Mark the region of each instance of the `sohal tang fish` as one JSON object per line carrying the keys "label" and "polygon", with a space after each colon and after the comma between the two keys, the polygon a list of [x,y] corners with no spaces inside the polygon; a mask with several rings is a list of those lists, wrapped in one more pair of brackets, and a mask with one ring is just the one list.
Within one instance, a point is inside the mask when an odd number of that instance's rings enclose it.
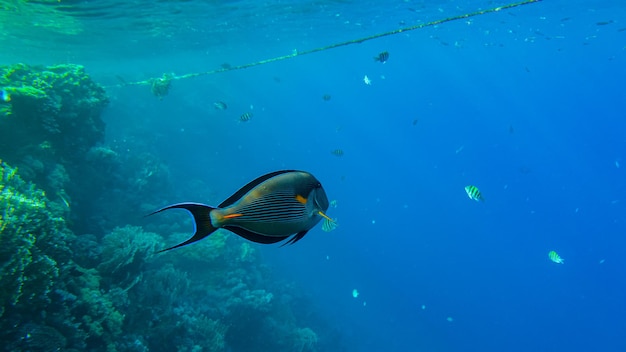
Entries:
{"label": "sohal tang fish", "polygon": [[279,242],[295,234],[286,244],[292,244],[298,241],[323,218],[330,219],[324,212],[329,208],[329,202],[320,182],[312,174],[303,171],[289,170],[271,172],[250,182],[220,204],[216,208],[198,203],[180,203],[167,206],[154,212],[150,215],[170,209],[177,208],[185,209],[193,216],[195,224],[195,231],[192,237],[184,242],[161,251],[165,251],[184,246],[202,239],[208,236],[219,228],[223,228],[251,241],[264,244],[269,244]]}

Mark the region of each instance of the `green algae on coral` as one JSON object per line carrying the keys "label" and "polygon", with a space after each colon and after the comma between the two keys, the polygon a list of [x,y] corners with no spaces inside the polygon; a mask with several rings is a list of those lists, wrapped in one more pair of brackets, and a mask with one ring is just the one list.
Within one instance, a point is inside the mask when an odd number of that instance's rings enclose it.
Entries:
{"label": "green algae on coral", "polygon": [[46,246],[54,243],[58,246],[64,246],[66,236],[64,232],[65,224],[63,219],[54,215],[47,209],[45,193],[31,184],[24,182],[17,174],[17,170],[2,162],[0,166],[0,285],[3,289],[0,293],[0,317],[8,306],[14,306],[23,301],[34,305],[38,302],[46,302],[52,286],[59,275],[59,263],[43,250]]}

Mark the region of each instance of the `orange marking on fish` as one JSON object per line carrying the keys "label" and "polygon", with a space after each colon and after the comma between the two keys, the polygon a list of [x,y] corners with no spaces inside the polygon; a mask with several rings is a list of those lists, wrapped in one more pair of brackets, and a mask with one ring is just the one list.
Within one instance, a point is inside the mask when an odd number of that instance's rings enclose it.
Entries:
{"label": "orange marking on fish", "polygon": [[237,213],[235,213],[233,214],[224,215],[223,218],[225,219],[229,219],[239,217],[244,215],[245,214]]}
{"label": "orange marking on fish", "polygon": [[296,200],[302,204],[306,204],[307,200],[308,199],[300,195],[296,195]]}

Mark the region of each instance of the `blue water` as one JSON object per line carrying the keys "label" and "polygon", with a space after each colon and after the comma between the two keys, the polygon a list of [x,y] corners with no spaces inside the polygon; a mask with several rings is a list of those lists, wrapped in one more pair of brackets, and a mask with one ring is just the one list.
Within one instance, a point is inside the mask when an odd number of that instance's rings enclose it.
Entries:
{"label": "blue water", "polygon": [[[297,12],[306,18],[298,29],[296,12],[290,13],[279,40],[264,32],[281,28],[280,9],[237,22],[237,12],[223,5],[224,27],[223,42],[201,31],[188,31],[170,40],[141,42],[116,57],[103,41],[88,51],[76,43],[47,56],[41,51],[29,57],[17,50],[0,54],[1,62],[30,61],[51,64],[62,61],[84,64],[94,79],[107,87],[111,102],[103,117],[107,125],[107,144],[131,154],[147,148],[167,163],[180,194],[164,196],[161,206],[185,200],[216,205],[254,177],[279,169],[303,169],[315,174],[338,207],[328,209],[328,215],[338,219],[339,228],[326,234],[318,226],[294,246],[256,245],[275,278],[292,281],[308,294],[321,319],[338,332],[349,351],[626,351],[626,196],[626,9],[620,1],[546,1],[245,69],[174,81],[170,93],[159,101],[146,86],[119,86],[115,73],[131,83],[171,72],[177,75],[209,71],[226,62],[235,66],[415,24],[421,13],[406,9],[421,6],[427,21],[494,6],[486,3],[398,4],[361,9],[358,3],[328,4],[327,12]],[[376,9],[391,14],[343,31],[328,13],[339,11],[346,17],[376,13]],[[477,185],[486,201],[477,203],[465,196],[465,185]],[[194,190],[186,185],[201,178],[211,189]],[[382,65],[371,58],[384,50],[390,53],[389,61]],[[547,256],[552,249],[559,253],[565,264],[552,263]],[[239,116],[249,110],[255,115],[249,122],[240,122]],[[226,101],[228,110],[214,110],[214,101]],[[255,20],[268,25],[255,32]],[[331,153],[335,148],[345,151],[340,158]],[[109,38],[116,51],[115,34]],[[365,74],[373,84],[363,84]]]}

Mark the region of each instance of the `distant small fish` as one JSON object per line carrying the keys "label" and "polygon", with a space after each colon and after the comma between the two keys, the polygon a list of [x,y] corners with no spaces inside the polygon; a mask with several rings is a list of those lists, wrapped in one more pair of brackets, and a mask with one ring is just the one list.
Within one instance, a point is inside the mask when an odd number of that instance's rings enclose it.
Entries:
{"label": "distant small fish", "polygon": [[341,149],[334,149],[336,150],[332,150],[331,153],[332,154],[338,157],[340,157],[344,155],[344,151]]}
{"label": "distant small fish", "polygon": [[419,121],[417,120],[419,119],[415,119],[412,121],[412,125],[414,126],[417,125]]}
{"label": "distant small fish", "polygon": [[66,198],[61,195],[59,195],[59,197],[65,206],[69,209],[70,207],[70,203]]}
{"label": "distant small fish", "polygon": [[363,82],[367,85],[371,85],[372,83],[368,76],[366,74],[363,79]]}
{"label": "distant small fish", "polygon": [[614,22],[615,21],[612,20],[608,21],[601,21],[596,23],[596,25],[601,26],[610,24]]}
{"label": "distant small fish", "polygon": [[228,107],[226,103],[222,101],[218,101],[213,103],[214,108],[218,110],[226,110]]}
{"label": "distant small fish", "polygon": [[338,222],[337,224],[336,218],[331,220],[332,219],[328,219],[324,218],[322,224],[322,230],[325,232],[329,232],[335,230],[338,226]]}
{"label": "distant small fish", "polygon": [[469,198],[476,201],[484,201],[484,198],[481,193],[477,187],[472,185],[465,186],[465,190]]}
{"label": "distant small fish", "polygon": [[386,51],[379,53],[377,57],[376,55],[374,58],[374,61],[381,62],[381,63],[385,63],[389,58],[389,53]]}
{"label": "distant small fish", "polygon": [[232,67],[232,65],[228,63],[225,62],[220,65],[222,69],[227,70],[231,69]]}
{"label": "distant small fish", "polygon": [[242,122],[246,122],[250,120],[253,116],[254,115],[250,112],[246,112],[240,116],[240,121]]}
{"label": "distant small fish", "polygon": [[336,200],[331,200],[330,203],[330,207],[335,208],[337,207],[338,203],[338,201]]}
{"label": "distant small fish", "polygon": [[5,89],[1,89],[3,90],[0,90],[0,100],[2,100],[4,102],[9,102],[11,101],[11,97],[10,93],[8,93]]}
{"label": "distant small fish", "polygon": [[115,75],[115,78],[120,82],[122,86],[127,86],[128,84],[126,80],[121,76],[119,75]]}
{"label": "distant small fish", "polygon": [[331,95],[327,94],[323,95],[322,99],[325,101],[327,101],[331,100]]}
{"label": "distant small fish", "polygon": [[554,251],[550,251],[548,254],[549,259],[553,262],[556,263],[560,264],[564,264],[564,260]]}

